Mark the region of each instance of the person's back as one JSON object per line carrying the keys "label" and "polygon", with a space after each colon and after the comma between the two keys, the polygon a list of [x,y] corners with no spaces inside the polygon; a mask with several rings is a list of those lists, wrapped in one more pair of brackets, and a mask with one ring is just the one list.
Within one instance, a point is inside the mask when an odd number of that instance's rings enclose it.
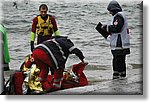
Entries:
{"label": "person's back", "polygon": [[56,59],[58,63],[59,67],[61,67],[65,68],[65,64],[69,55],[72,54],[76,54],[76,56],[77,56],[81,59],[85,58],[84,57],[81,51],[80,52],[78,48],[75,48],[75,47],[72,41],[66,37],[60,36],[56,36],[55,38],[45,41],[42,43],[38,45],[36,45],[38,46],[34,49],[39,48],[46,50],[50,53],[52,53]]}

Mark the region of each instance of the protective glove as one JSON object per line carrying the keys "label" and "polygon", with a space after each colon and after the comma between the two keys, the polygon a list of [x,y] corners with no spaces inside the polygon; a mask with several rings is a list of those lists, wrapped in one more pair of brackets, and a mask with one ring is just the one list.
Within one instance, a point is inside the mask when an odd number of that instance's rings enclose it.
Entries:
{"label": "protective glove", "polygon": [[31,53],[33,51],[34,47],[34,41],[31,41],[30,43],[31,49]]}

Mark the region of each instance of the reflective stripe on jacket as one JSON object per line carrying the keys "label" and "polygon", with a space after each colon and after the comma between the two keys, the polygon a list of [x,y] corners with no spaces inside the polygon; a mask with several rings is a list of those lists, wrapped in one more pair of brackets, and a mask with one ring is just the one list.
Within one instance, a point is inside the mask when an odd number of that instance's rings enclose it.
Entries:
{"label": "reflective stripe on jacket", "polygon": [[55,65],[53,67],[57,69],[61,68],[65,68],[65,64],[69,55],[72,54],[74,54],[79,57],[80,60],[83,60],[84,58],[83,53],[77,48],[76,48],[71,40],[66,38],[67,37],[62,37],[58,38],[54,38],[50,40],[48,40],[38,45],[37,45],[35,49],[38,48],[39,48],[46,52],[52,60],[54,62],[51,62]]}
{"label": "reflective stripe on jacket", "polygon": [[[62,41],[62,43],[60,43],[55,39],[51,39],[53,40],[48,40],[36,46],[36,48],[40,48],[44,50],[51,58],[53,62],[55,68],[57,69],[61,68],[65,68],[65,64],[68,57],[71,52],[68,50],[74,46],[74,44],[69,40],[68,42],[67,39],[65,40],[62,39],[62,40],[60,39],[58,39]],[[66,45],[63,45],[64,44]]]}

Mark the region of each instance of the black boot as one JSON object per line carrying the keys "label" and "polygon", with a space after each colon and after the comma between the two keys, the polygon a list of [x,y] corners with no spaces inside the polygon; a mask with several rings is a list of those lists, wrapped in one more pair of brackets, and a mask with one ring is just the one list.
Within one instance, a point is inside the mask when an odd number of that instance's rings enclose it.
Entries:
{"label": "black boot", "polygon": [[115,71],[114,71],[113,75],[113,79],[118,79],[119,77],[119,72]]}
{"label": "black boot", "polygon": [[126,72],[124,70],[123,72],[119,72],[120,79],[124,79],[126,76]]}

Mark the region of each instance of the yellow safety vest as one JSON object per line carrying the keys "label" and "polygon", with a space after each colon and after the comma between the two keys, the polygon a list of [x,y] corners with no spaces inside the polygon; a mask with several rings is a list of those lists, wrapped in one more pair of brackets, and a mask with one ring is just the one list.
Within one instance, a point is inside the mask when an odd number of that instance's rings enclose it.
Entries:
{"label": "yellow safety vest", "polygon": [[53,25],[51,21],[50,17],[49,15],[46,21],[44,21],[41,17],[41,16],[36,17],[38,18],[38,23],[36,29],[36,33],[39,35],[45,36],[50,35],[52,35],[54,31],[53,29]]}

